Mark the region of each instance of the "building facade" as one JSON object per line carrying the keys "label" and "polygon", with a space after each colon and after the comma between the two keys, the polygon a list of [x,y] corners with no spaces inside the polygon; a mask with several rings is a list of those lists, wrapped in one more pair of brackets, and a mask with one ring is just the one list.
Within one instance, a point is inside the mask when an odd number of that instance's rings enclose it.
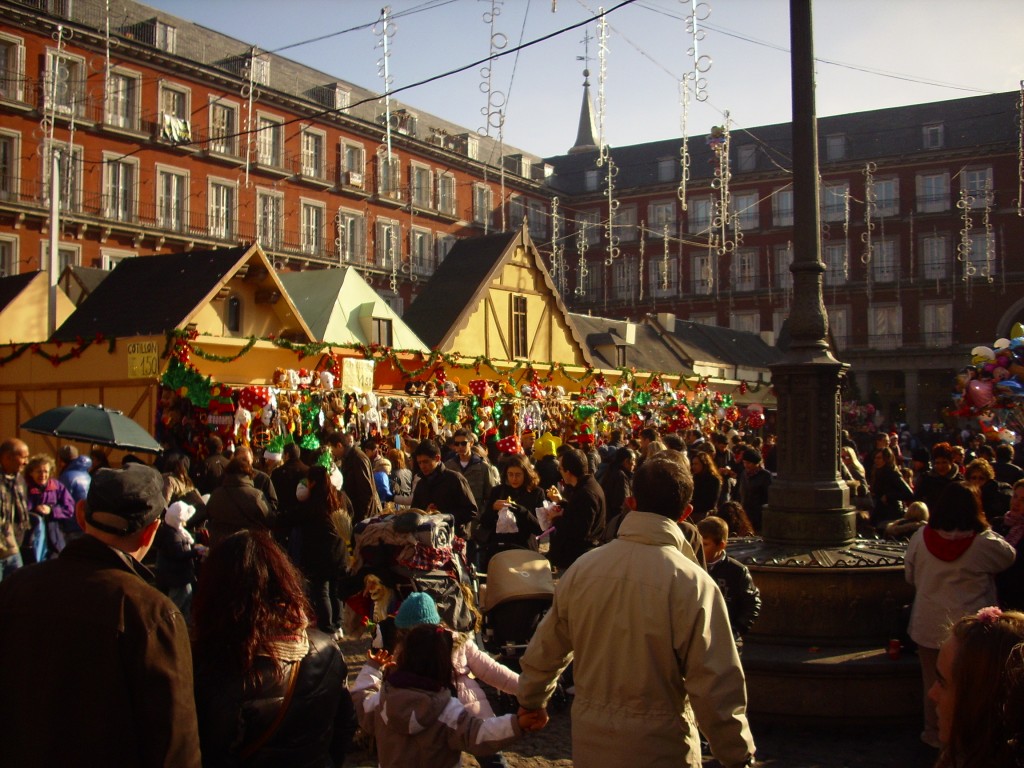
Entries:
{"label": "building facade", "polygon": [[535,237],[546,239],[548,197],[543,163],[494,140],[407,107],[284,58],[255,50],[241,41],[133,2],[93,0],[27,0],[0,3],[0,268],[6,276],[41,268],[49,251],[51,157],[58,157],[59,269],[72,265],[109,268],[121,259],[143,254],[259,243],[280,269],[355,266],[400,311],[458,238],[512,226],[508,220],[528,218]]}
{"label": "building facade", "polygon": [[[820,208],[824,298],[837,357],[852,365],[853,396],[876,404],[890,421],[931,422],[950,404],[955,371],[969,362],[971,348],[1010,334],[1013,323],[1024,317],[1024,226],[1020,206],[1022,125],[1017,93],[1006,93],[819,119]],[[761,333],[767,340],[780,340],[793,298],[791,277],[793,209],[790,125],[784,124],[729,131],[725,127],[689,139],[685,158],[680,139],[611,149],[605,163],[596,148],[575,147],[567,155],[549,159],[555,169],[550,184],[563,195],[566,235],[557,248],[553,271],[572,311],[635,318],[639,312],[671,312],[686,319]],[[613,217],[609,217],[608,166],[615,168],[611,193]]]}

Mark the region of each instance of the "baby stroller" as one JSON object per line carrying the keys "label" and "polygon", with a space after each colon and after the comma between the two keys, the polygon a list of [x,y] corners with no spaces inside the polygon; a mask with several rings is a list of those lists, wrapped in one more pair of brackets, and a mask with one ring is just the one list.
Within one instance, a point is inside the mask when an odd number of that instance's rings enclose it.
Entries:
{"label": "baby stroller", "polygon": [[[550,562],[541,554],[529,549],[511,549],[496,553],[490,560],[486,577],[485,588],[481,589],[481,607],[483,615],[483,647],[501,663],[516,671],[520,671],[520,660],[538,625],[553,603],[554,583]],[[554,709],[564,708],[567,696],[560,682],[549,704]],[[514,697],[498,693],[500,706],[507,711],[515,711],[517,706]]]}

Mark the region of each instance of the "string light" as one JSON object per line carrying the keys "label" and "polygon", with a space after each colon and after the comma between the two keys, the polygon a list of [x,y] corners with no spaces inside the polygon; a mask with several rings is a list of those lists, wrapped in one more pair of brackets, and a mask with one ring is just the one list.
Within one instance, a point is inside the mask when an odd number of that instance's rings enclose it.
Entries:
{"label": "string light", "polygon": [[621,202],[615,198],[615,179],[618,174],[618,169],[610,155],[607,159],[606,178],[606,186],[604,194],[608,201],[608,216],[606,220],[607,252],[605,263],[609,267],[621,253],[619,245],[620,237],[616,230],[615,219]]}

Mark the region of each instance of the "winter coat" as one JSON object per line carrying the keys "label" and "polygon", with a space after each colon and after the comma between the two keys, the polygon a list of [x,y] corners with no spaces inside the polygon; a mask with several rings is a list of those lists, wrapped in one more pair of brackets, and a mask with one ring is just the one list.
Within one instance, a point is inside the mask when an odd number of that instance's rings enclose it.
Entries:
{"label": "winter coat", "polygon": [[156,586],[165,591],[195,583],[196,579],[195,561],[197,556],[193,547],[193,541],[179,525],[174,525],[167,519],[157,530],[153,547],[156,553]]}
{"label": "winter coat", "polygon": [[600,484],[605,496],[606,504],[606,514],[610,518],[623,512],[626,498],[631,495],[631,485],[632,473],[627,472],[620,468],[615,469],[609,468],[600,481]]}
{"label": "winter coat", "polygon": [[384,682],[380,670],[368,663],[362,668],[352,689],[360,727],[375,740],[380,768],[456,768],[461,765],[461,753],[465,751],[480,756],[493,754],[522,735],[517,716],[512,714],[484,719],[474,717],[447,687],[436,690],[413,686],[418,682],[394,670]]}
{"label": "winter coat", "polygon": [[694,484],[694,490],[691,502],[693,506],[692,519],[698,522],[714,512],[718,505],[722,484],[721,478],[706,471],[693,474]]}
{"label": "winter coat", "polygon": [[545,490],[559,483],[561,479],[558,462],[557,458],[553,455],[548,455],[535,462],[534,468],[539,478],[539,487]]}
{"label": "winter coat", "polygon": [[300,482],[308,475],[309,467],[298,459],[292,459],[272,471],[271,478],[279,503],[279,509],[283,512],[292,512],[299,503],[296,497],[296,490]]}
{"label": "winter coat", "polygon": [[602,543],[602,536],[606,523],[606,505],[604,492],[592,475],[584,475],[573,488],[567,499],[560,503],[564,512],[553,521],[554,530],[551,535],[548,557],[552,564],[562,570],[569,568],[581,555]]}
{"label": "winter coat", "polygon": [[739,561],[727,555],[707,566],[709,574],[719,587],[725,600],[734,636],[738,639],[749,631],[760,612],[761,606],[760,594],[752,579],[749,569]]}
{"label": "winter coat", "polygon": [[19,553],[21,540],[30,526],[26,486],[23,474],[11,475],[2,474],[0,478],[0,558],[7,558]]}
{"label": "winter coat", "polygon": [[496,469],[489,463],[485,461],[479,456],[473,455],[467,465],[463,467],[458,457],[451,458],[444,462],[447,469],[460,473],[465,477],[473,495],[478,511],[482,509],[494,488],[498,483]]}
{"label": "winter coat", "polygon": [[905,558],[905,574],[907,581],[915,587],[915,597],[910,617],[909,636],[922,647],[938,649],[949,626],[962,617],[983,607],[996,604],[997,598],[994,576],[1013,565],[1015,549],[995,532],[988,530],[975,534],[971,532],[946,532],[927,527],[917,531],[910,540]]}
{"label": "winter coat", "polygon": [[889,521],[900,519],[904,512],[904,503],[914,500],[914,492],[895,468],[884,466],[875,470],[871,480],[870,487],[874,502],[873,511],[871,515],[872,525],[879,526]]}
{"label": "winter coat", "polygon": [[442,463],[437,466],[434,471],[419,480],[414,486],[411,506],[426,511],[432,503],[439,511],[453,515],[457,526],[461,528],[478,517],[476,503],[467,480],[461,473],[450,470]]}
{"label": "winter coat", "polygon": [[752,474],[747,473],[745,468],[740,468],[738,485],[739,493],[739,499],[755,530],[759,532],[762,526],[763,507],[768,503],[768,490],[772,482],[772,474],[761,466]]}
{"label": "winter coat", "polygon": [[91,458],[87,456],[80,456],[66,465],[58,479],[69,491],[75,502],[86,499],[91,481],[90,469],[93,463]]}
{"label": "winter coat", "polygon": [[299,567],[310,580],[316,582],[331,581],[344,575],[348,568],[349,560],[347,545],[352,535],[352,505],[346,494],[342,494],[343,509],[326,516],[309,501],[302,503],[292,518],[292,525],[301,531],[299,538]]}
{"label": "winter coat", "polygon": [[[542,532],[535,516],[535,510],[544,504],[544,493],[538,488],[528,491],[524,485],[517,489],[505,484],[500,484],[492,490],[490,497],[480,515],[479,525],[480,531],[485,531],[483,547],[488,554],[488,558],[498,551],[514,548],[528,548],[531,535],[538,535]],[[518,533],[497,533],[498,511],[494,509],[494,502],[510,498],[516,505],[512,510],[518,529]]]}
{"label": "winter coat", "polygon": [[399,468],[392,471],[389,479],[393,495],[393,497],[407,497],[412,495],[413,476],[412,471],[407,468]]}
{"label": "winter coat", "polygon": [[284,662],[280,667],[268,657],[258,657],[256,663],[259,681],[255,687],[221,670],[195,669],[195,691],[204,768],[217,768],[239,765],[239,752],[265,734],[278,715],[295,664],[299,664],[293,695],[283,720],[269,740],[245,765],[252,768],[324,768],[330,758],[336,766],[342,764],[347,745],[356,727],[351,696],[346,688],[347,668],[339,648],[329,636],[311,627],[307,631],[309,651],[301,661]]}
{"label": "winter coat", "polygon": [[273,521],[264,494],[254,486],[252,479],[246,475],[226,474],[220,486],[211,495],[205,511],[211,546],[215,545],[228,536],[241,530],[268,529]]}
{"label": "winter coat", "polygon": [[522,658],[518,700],[527,710],[542,707],[553,693],[559,673],[573,659],[575,694],[572,710],[572,753],[575,764],[592,768],[639,766],[654,768],[701,767],[698,724],[719,762],[728,766],[743,764],[755,749],[745,714],[746,696],[743,671],[733,642],[725,602],[711,576],[681,552],[686,542],[675,521],[657,514],[633,511],[624,518],[617,539],[581,557],[557,584],[552,607],[542,620]]}
{"label": "winter coat", "polygon": [[936,509],[939,498],[947,484],[963,480],[963,474],[955,467],[946,475],[940,475],[933,469],[921,475],[917,480],[914,491],[915,498],[925,502],[930,510]]}
{"label": "winter coat", "polygon": [[52,707],[26,705],[24,698],[13,695],[0,697],[0,723],[5,723],[1,761],[6,766],[131,766],[139,768],[200,768],[200,757],[187,626],[180,610],[164,595],[146,583],[154,577],[141,563],[87,534],[69,543],[59,557],[18,571],[0,582],[0,656],[5,659],[4,680],[12,691],[38,691],[73,715],[55,724]]}
{"label": "winter coat", "polygon": [[50,478],[45,487],[36,485],[29,480],[27,487],[27,498],[30,512],[35,512],[37,507],[41,505],[46,505],[50,507],[50,515],[48,519],[55,521],[75,520],[75,501],[66,487],[56,479]]}
{"label": "winter coat", "polygon": [[493,717],[494,713],[485,693],[478,680],[497,690],[514,696],[518,686],[518,674],[500,663],[479,648],[470,635],[457,633],[453,649],[453,667],[456,677],[456,696],[472,717],[488,718]]}
{"label": "winter coat", "polygon": [[351,501],[353,508],[353,524],[370,517],[381,515],[383,508],[372,475],[372,468],[368,457],[358,446],[352,445],[346,452],[339,466],[344,479],[344,489]]}

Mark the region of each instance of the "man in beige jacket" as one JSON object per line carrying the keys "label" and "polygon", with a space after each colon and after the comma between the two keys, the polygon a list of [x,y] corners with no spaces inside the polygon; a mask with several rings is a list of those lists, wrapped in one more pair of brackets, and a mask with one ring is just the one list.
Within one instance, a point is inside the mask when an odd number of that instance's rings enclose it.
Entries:
{"label": "man in beige jacket", "polygon": [[559,581],[552,607],[539,626],[523,658],[517,698],[525,711],[542,710],[554,691],[559,674],[574,661],[573,763],[579,767],[642,765],[652,768],[702,765],[697,725],[709,741],[714,756],[724,767],[752,765],[755,747],[746,717],[745,681],[721,592],[706,572],[682,553],[686,542],[675,521],[689,509],[694,483],[686,465],[661,457],[645,461],[634,477],[633,488],[638,510],[625,516],[616,539],[580,557]]}

